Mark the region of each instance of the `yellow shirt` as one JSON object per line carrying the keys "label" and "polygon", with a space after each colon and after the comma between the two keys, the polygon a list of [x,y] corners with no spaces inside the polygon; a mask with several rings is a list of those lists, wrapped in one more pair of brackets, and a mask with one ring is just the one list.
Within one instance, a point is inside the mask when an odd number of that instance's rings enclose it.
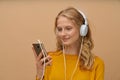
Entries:
{"label": "yellow shirt", "polygon": [[[44,78],[44,80],[65,80],[65,72],[64,63],[64,59],[63,55],[61,51],[57,52],[48,53],[52,56],[52,65],[50,66],[46,66]],[[104,80],[104,63],[100,58],[96,56],[95,59],[94,63],[93,68],[92,70],[81,70],[79,66],[79,64],[76,71],[72,79],[73,80]],[[78,56],[76,55],[67,55],[69,54],[65,55],[66,61],[66,80],[70,80],[72,74],[75,67],[76,61],[77,63]]]}

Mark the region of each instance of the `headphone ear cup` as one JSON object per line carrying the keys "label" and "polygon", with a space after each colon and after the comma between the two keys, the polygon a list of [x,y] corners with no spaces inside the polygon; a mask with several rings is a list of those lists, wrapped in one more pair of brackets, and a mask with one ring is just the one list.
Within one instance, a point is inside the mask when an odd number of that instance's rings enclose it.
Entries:
{"label": "headphone ear cup", "polygon": [[86,36],[88,32],[88,26],[83,24],[82,26],[81,24],[80,31],[80,35],[82,36]]}

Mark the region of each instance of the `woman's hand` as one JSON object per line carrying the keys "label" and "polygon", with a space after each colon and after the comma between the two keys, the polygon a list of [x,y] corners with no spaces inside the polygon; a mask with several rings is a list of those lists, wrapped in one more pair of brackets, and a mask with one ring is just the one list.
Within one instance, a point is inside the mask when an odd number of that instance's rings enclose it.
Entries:
{"label": "woman's hand", "polygon": [[[46,66],[49,65],[51,65],[52,61],[51,57],[49,55],[45,57],[43,57],[43,54],[41,50],[41,52],[37,57],[37,55],[34,49],[35,48],[31,48],[33,49],[33,52],[35,57],[36,65],[37,75],[36,73],[37,78],[41,79],[43,75],[45,67]],[[45,62],[45,63],[44,64],[44,62]],[[44,65],[45,65],[45,66],[44,66]]]}

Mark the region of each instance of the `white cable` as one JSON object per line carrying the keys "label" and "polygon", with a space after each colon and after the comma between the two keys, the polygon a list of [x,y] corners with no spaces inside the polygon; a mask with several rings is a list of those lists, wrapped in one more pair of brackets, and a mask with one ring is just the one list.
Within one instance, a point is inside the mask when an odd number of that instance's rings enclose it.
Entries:
{"label": "white cable", "polygon": [[63,47],[63,52],[64,64],[64,70],[65,80],[66,80],[66,62],[64,49],[64,44]]}
{"label": "white cable", "polygon": [[43,43],[38,40],[37,40],[40,45],[43,55],[43,72],[41,77],[40,80],[43,80],[45,68],[45,53],[42,46]]}
{"label": "white cable", "polygon": [[78,57],[76,64],[76,65],[73,72],[71,76],[71,79],[69,80],[72,80],[73,77],[77,69],[77,68],[79,61],[81,53],[82,50],[84,37],[82,37],[82,39],[80,49]]}
{"label": "white cable", "polygon": [[[81,53],[82,50],[84,37],[82,37],[82,39],[80,49],[77,61],[74,69],[71,76],[70,80],[72,80],[73,77],[76,71],[79,61]],[[65,80],[66,80],[66,62],[64,49],[64,44],[63,46],[63,51],[64,63],[64,67],[65,73],[64,71],[65,75]]]}
{"label": "white cable", "polygon": [[43,80],[45,68],[45,54],[44,54],[42,49],[43,57],[44,57],[43,60],[43,72],[42,76],[40,80]]}

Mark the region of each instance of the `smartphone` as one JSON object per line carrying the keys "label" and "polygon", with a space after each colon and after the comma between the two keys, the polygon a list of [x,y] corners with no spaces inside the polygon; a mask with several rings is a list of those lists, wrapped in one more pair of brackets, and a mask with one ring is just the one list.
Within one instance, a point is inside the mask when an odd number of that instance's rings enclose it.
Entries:
{"label": "smartphone", "polygon": [[44,55],[46,58],[47,54],[47,53],[43,43],[38,40],[38,41],[32,44],[37,55],[37,57],[40,53],[44,53],[43,54],[42,58]]}

